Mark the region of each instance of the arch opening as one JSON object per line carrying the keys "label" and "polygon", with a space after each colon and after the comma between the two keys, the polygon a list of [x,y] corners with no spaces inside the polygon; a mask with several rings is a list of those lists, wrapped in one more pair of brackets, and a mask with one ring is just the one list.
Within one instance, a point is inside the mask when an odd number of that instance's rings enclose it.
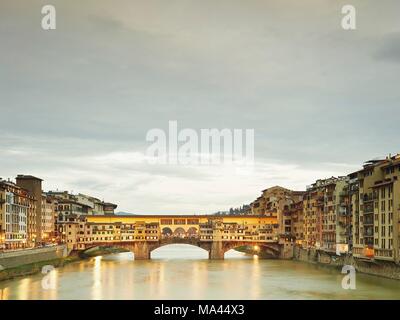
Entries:
{"label": "arch opening", "polygon": [[182,227],[178,227],[178,229],[177,227],[173,233],[174,238],[175,237],[182,238],[186,237],[186,232]]}
{"label": "arch opening", "polygon": [[228,247],[224,254],[225,258],[247,258],[249,259],[254,258],[275,259],[279,257],[280,252],[278,248],[268,246],[268,245],[254,243],[252,244],[248,244]]}
{"label": "arch opening", "polygon": [[130,251],[129,249],[123,246],[113,245],[97,245],[92,247],[88,248],[81,252],[81,254],[87,257],[105,256],[107,255],[125,253],[129,253]]}
{"label": "arch opening", "polygon": [[165,238],[171,237],[173,233],[171,228],[167,227],[164,227],[162,230],[162,237]]}
{"label": "arch opening", "polygon": [[194,238],[198,236],[198,231],[196,227],[190,227],[187,232],[187,236],[191,238]]}
{"label": "arch opening", "polygon": [[235,246],[237,247],[232,247],[225,251],[224,254],[224,259],[251,259],[252,257],[252,255],[248,254],[245,249],[246,246]]}

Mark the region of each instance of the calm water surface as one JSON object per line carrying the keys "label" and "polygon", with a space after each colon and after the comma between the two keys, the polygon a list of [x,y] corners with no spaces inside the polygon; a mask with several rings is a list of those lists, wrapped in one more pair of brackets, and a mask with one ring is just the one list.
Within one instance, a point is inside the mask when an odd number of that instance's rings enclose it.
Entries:
{"label": "calm water surface", "polygon": [[[170,245],[153,251],[151,261],[135,261],[132,253],[125,253],[98,257],[85,261],[73,263],[51,272],[47,279],[41,274],[0,282],[0,299],[400,299],[400,282],[367,275],[357,274],[356,290],[345,290],[340,286],[343,276],[340,271],[294,261],[264,260],[246,256],[236,251],[227,252],[223,261],[208,261],[206,252],[199,248],[185,245]],[[44,289],[42,283],[53,285],[55,289]]]}

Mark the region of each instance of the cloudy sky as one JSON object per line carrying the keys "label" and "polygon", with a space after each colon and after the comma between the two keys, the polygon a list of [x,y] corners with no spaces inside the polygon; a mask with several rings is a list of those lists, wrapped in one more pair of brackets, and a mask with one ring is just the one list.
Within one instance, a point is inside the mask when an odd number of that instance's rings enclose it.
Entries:
{"label": "cloudy sky", "polygon": [[[321,0],[246,0],[173,0],[169,1],[95,0],[74,1],[0,0],[0,177],[13,178],[19,173],[36,175],[44,179],[44,188],[86,193],[119,204],[119,210],[136,213],[209,213],[250,202],[265,188],[276,184],[299,190],[319,178],[345,174],[358,169],[364,160],[399,152],[400,86],[400,1],[350,0],[343,1]],[[152,128],[167,129],[169,120],[178,120],[178,128],[241,128],[255,129],[255,165],[246,168],[229,165],[199,166],[193,165],[151,165],[143,158],[147,147],[146,134]],[[52,3],[57,11],[57,30],[45,31],[41,28],[41,7]],[[357,30],[346,31],[341,28],[341,7],[350,3],[356,7]]]}

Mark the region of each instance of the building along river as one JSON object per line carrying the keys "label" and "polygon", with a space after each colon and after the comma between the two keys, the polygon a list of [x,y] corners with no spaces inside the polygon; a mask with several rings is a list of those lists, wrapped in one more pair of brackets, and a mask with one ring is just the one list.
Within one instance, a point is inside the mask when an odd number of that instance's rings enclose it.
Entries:
{"label": "building along river", "polygon": [[281,260],[263,260],[231,250],[225,254],[225,260],[217,261],[208,260],[208,253],[200,248],[186,245],[168,245],[152,252],[152,261],[135,261],[132,253],[123,253],[101,256],[86,260],[75,262],[54,270],[47,275],[39,274],[0,282],[0,299],[400,299],[400,281],[382,278],[358,273],[356,277],[356,290],[344,290],[341,285],[344,275],[340,270],[297,261]]}

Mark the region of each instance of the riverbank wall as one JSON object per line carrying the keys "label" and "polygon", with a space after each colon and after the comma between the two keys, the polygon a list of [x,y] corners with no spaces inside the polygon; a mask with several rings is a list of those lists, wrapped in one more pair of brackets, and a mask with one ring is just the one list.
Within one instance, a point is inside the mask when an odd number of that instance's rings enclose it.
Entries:
{"label": "riverbank wall", "polygon": [[22,250],[0,253],[0,270],[4,270],[17,267],[24,265],[36,263],[43,261],[53,260],[67,257],[68,253],[66,245],[38,248]]}
{"label": "riverbank wall", "polygon": [[125,250],[117,248],[103,247],[96,247],[84,253],[77,251],[72,251],[68,250],[66,245],[61,245],[59,246],[21,250],[10,252],[0,253],[0,281],[12,279],[18,277],[41,273],[44,266],[50,265],[55,268],[62,267],[70,263],[101,255],[116,254],[114,253],[127,252]]}
{"label": "riverbank wall", "polygon": [[66,245],[62,245],[58,246],[30,249],[0,253],[0,281],[33,274],[40,273],[44,265],[51,265],[54,267],[59,267],[64,265],[69,262],[76,261],[79,257],[68,257],[68,251]]}
{"label": "riverbank wall", "polygon": [[322,250],[310,249],[305,249],[298,246],[294,246],[293,251],[293,259],[299,261],[327,266],[337,268],[341,268],[345,265],[350,265],[354,267],[357,272],[393,279],[400,280],[400,266],[390,261],[367,260],[357,259],[350,255],[341,255],[339,256],[334,253],[328,253]]}

